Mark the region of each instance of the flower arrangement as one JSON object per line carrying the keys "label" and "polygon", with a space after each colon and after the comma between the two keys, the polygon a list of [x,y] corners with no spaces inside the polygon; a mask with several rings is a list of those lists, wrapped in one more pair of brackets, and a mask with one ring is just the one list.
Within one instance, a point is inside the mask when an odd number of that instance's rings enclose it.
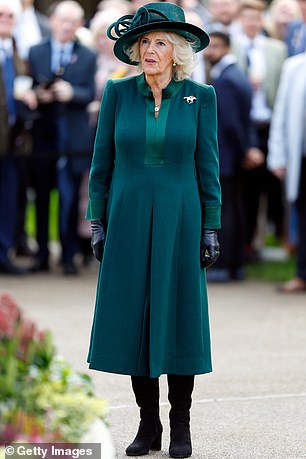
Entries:
{"label": "flower arrangement", "polygon": [[74,371],[71,365],[65,360],[57,355],[51,333],[47,331],[40,331],[34,322],[25,318],[21,310],[9,294],[0,294],[0,445],[14,441],[33,442],[69,442],[77,445],[94,422],[99,419],[104,420],[106,411],[106,403],[94,396],[92,381],[88,375]]}

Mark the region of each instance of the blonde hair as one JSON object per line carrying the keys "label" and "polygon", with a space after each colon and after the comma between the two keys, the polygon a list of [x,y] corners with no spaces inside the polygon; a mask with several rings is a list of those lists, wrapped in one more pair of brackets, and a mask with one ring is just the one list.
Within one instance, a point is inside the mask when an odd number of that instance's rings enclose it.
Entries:
{"label": "blonde hair", "polygon": [[94,16],[90,23],[90,29],[92,33],[95,40],[97,40],[98,36],[102,33],[106,35],[106,32],[108,27],[111,23],[115,21],[115,19],[114,14],[110,11],[104,10],[106,11],[98,11]]}
{"label": "blonde hair", "polygon": [[[192,43],[183,37],[176,33],[170,32],[165,32],[166,37],[173,46],[173,60],[176,65],[173,68],[173,79],[177,81],[181,81],[190,76],[196,64],[196,58],[195,53],[192,47]],[[132,45],[126,48],[125,51],[128,55],[131,61],[138,62],[138,67],[141,72],[142,69],[140,59],[139,45],[141,37],[139,37],[137,41]]]}
{"label": "blonde hair", "polygon": [[[299,6],[297,0],[273,0],[270,4],[264,19],[265,28],[268,32],[271,37],[283,40],[286,32],[286,28],[288,23],[293,20],[301,19],[301,14]],[[277,18],[279,11],[284,7],[286,7],[287,21],[279,22]]]}

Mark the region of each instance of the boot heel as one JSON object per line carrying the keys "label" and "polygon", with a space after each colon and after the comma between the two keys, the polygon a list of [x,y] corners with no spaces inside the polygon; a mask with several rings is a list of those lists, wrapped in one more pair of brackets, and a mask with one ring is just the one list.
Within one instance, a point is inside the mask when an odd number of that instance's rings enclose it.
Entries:
{"label": "boot heel", "polygon": [[161,432],[159,433],[158,433],[155,439],[152,443],[150,447],[150,449],[155,451],[159,451],[161,450],[162,440],[162,432]]}

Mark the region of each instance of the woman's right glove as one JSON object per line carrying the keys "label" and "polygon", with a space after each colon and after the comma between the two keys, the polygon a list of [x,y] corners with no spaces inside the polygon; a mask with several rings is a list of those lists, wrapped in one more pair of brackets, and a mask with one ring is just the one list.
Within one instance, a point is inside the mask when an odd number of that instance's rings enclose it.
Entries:
{"label": "woman's right glove", "polygon": [[104,249],[105,239],[105,231],[103,223],[101,219],[98,219],[94,220],[90,220],[92,233],[91,242],[91,246],[93,250],[93,253],[96,259],[100,262],[102,261]]}
{"label": "woman's right glove", "polygon": [[201,268],[207,268],[211,266],[218,258],[220,253],[219,248],[219,244],[216,230],[204,229],[203,228],[201,237],[200,256]]}

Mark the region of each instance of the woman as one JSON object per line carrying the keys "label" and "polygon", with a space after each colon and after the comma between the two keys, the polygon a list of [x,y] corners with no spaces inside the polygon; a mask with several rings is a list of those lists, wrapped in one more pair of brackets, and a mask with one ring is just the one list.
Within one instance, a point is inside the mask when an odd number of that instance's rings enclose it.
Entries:
{"label": "woman", "polygon": [[192,453],[189,422],[194,375],[211,371],[210,343],[205,276],[205,268],[217,258],[219,249],[216,230],[220,225],[220,194],[216,134],[216,102],[213,87],[200,85],[186,78],[193,68],[194,54],[208,45],[209,38],[203,30],[185,22],[183,10],[174,4],[161,2],[148,4],[138,9],[135,16],[124,16],[109,27],[108,36],[116,40],[113,53],[123,62],[140,66],[142,74],[122,80],[109,81],[105,90],[100,113],[90,177],[87,218],[91,220],[93,250],[98,260],[103,260],[100,266],[95,313],[88,359],[90,367],[97,370],[130,375],[141,420],[136,438],[126,450],[128,456],[145,455],[150,449],[161,450],[162,425],[159,416],[159,393],[158,376],[168,374],[171,438],[169,453],[173,457],[189,457]]}
{"label": "woman", "polygon": [[286,39],[288,24],[301,18],[301,14],[297,0],[273,0],[270,4],[267,10],[266,14],[264,18],[264,28],[267,33],[269,37],[278,39],[283,41],[287,40]]}
{"label": "woman", "polygon": [[[90,31],[93,42],[93,48],[97,54],[97,66],[95,76],[95,97],[93,101],[88,104],[87,109],[90,115],[90,123],[93,129],[96,129],[101,102],[102,97],[106,83],[109,78],[120,78],[127,75],[131,66],[121,63],[114,55],[112,48],[112,43],[107,36],[107,29],[109,25],[118,15],[114,16],[114,10],[105,10],[97,12],[90,24]],[[80,195],[79,200],[80,204],[79,209],[81,218],[79,219],[78,231],[80,242],[80,246],[83,257],[83,264],[86,265],[90,263],[92,259],[92,251],[90,243],[91,233],[90,225],[88,221],[84,220],[84,214],[86,210],[88,202],[88,186],[89,168],[83,175],[80,191]],[[121,9],[126,13],[126,4],[122,3]],[[120,3],[118,1],[117,8],[119,9]]]}

